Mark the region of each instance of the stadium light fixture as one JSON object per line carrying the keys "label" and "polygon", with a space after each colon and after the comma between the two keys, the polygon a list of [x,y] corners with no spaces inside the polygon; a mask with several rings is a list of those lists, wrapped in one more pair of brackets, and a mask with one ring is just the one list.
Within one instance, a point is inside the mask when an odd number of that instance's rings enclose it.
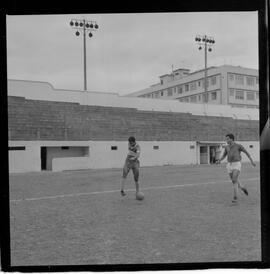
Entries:
{"label": "stadium light fixture", "polygon": [[198,49],[201,50],[204,45],[205,61],[205,69],[204,82],[205,92],[204,90],[205,96],[205,100],[206,104],[208,102],[207,85],[207,49],[210,53],[212,51],[212,47],[215,42],[214,38],[206,35],[196,35],[195,40],[199,46]]}
{"label": "stadium light fixture", "polygon": [[98,30],[99,27],[96,21],[91,21],[83,19],[71,19],[70,24],[71,27],[76,30],[75,34],[76,36],[80,36],[81,32],[83,35],[83,53],[84,73],[84,88],[85,92],[87,90],[86,63],[86,36],[87,32],[90,39],[93,35],[93,33],[91,32]]}

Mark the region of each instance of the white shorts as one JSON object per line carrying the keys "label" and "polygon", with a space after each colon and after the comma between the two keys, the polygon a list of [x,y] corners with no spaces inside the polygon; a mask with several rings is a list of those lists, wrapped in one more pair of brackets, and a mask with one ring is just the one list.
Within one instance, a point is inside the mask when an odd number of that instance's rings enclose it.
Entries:
{"label": "white shorts", "polygon": [[240,173],[241,169],[241,162],[240,161],[236,162],[227,163],[226,167],[228,172],[228,173],[232,173],[233,171],[234,170],[238,170]]}

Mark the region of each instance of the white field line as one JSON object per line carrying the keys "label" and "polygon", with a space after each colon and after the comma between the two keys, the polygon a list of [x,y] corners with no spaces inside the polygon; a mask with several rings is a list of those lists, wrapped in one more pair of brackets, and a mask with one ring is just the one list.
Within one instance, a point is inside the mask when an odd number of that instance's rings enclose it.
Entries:
{"label": "white field line", "polygon": [[[119,188],[117,190],[97,191],[93,192],[65,194],[52,196],[47,196],[32,198],[18,199],[10,200],[10,202],[14,202],[31,201],[41,200],[52,199],[62,198],[71,197],[85,196],[92,195],[100,194],[115,193],[120,192]],[[221,181],[217,182],[211,181],[213,182],[194,183],[177,185],[159,186],[141,188],[141,190],[148,190],[176,188],[194,186],[208,185],[211,184],[224,183],[231,182],[229,181]],[[255,181],[261,179],[259,178],[250,178],[248,179],[243,180],[245,181]],[[126,189],[125,192],[135,191],[135,189]]]}

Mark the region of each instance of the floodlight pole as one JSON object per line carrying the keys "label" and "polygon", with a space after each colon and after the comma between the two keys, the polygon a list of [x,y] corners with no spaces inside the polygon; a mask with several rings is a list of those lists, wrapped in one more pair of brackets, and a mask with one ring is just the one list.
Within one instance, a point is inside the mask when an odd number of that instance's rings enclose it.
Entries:
{"label": "floodlight pole", "polygon": [[85,23],[85,19],[83,19],[83,44],[84,60],[84,89],[86,92],[87,88],[87,84],[86,69],[87,71],[86,64],[86,38]]}
{"label": "floodlight pole", "polygon": [[84,87],[84,91],[88,90],[87,89],[87,73],[86,54],[86,33],[89,32],[89,36],[90,38],[93,36],[92,31],[94,31],[98,29],[99,27],[95,21],[88,21],[84,19],[72,19],[70,22],[70,26],[78,31],[75,33],[77,37],[78,36],[80,35],[80,31],[82,31],[83,35],[83,69]]}
{"label": "floodlight pole", "polygon": [[205,86],[205,100],[206,104],[208,101],[207,86],[207,47],[206,38],[205,40],[204,46],[205,58],[205,76],[204,74],[205,82],[204,80]]}
{"label": "floodlight pole", "polygon": [[211,37],[207,37],[209,36],[203,35],[204,36],[197,35],[195,39],[195,40],[199,45],[199,50],[203,49],[202,48],[202,44],[204,47],[205,62],[204,77],[204,85],[205,103],[209,102],[208,101],[207,86],[207,49],[210,53],[212,51],[211,44],[214,44],[215,42],[215,40]]}

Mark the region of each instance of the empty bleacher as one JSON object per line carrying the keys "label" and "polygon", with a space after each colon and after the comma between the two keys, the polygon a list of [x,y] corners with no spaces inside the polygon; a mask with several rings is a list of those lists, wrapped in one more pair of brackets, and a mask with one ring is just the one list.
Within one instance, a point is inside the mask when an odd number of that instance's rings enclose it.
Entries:
{"label": "empty bleacher", "polygon": [[259,141],[259,121],[234,119],[229,117],[200,116],[189,113],[185,113],[150,111],[144,111],[133,108],[94,106],[81,105],[77,103],[58,102],[35,100],[29,100],[22,97],[8,96],[8,118],[9,140],[22,140],[26,141],[43,140],[72,140],[76,141],[89,140],[97,140],[101,141],[110,140],[116,140],[120,141],[125,140],[131,135],[135,135],[137,140],[150,141],[156,140],[161,141],[218,141],[223,140],[226,133],[234,133],[238,140],[247,141]]}

